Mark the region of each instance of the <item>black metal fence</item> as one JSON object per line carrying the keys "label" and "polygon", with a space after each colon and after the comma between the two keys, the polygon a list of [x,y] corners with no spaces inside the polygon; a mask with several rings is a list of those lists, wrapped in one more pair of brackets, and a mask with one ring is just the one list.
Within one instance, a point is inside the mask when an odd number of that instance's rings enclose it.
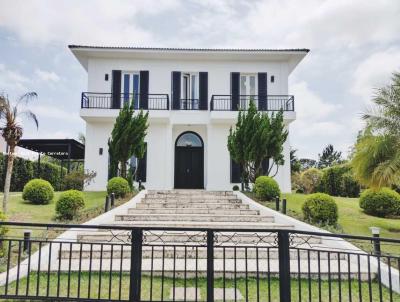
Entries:
{"label": "black metal fence", "polygon": [[251,101],[253,101],[258,109],[258,110],[263,111],[277,111],[281,110],[286,111],[294,111],[294,96],[292,95],[239,95],[238,101],[237,108],[234,108],[234,104],[232,95],[212,95],[210,107],[212,111],[232,111],[241,109],[242,110],[248,110]]}
{"label": "black metal fence", "polygon": [[[400,301],[399,289],[400,279],[398,272],[400,265],[400,240],[371,237],[354,236],[272,229],[266,230],[175,228],[143,228],[124,226],[82,226],[18,223],[0,223],[9,229],[8,234],[1,239],[2,251],[0,266],[0,299],[8,299],[66,301],[279,301]],[[32,238],[22,237],[23,231],[28,228],[32,230]],[[363,247],[363,251],[351,245],[348,241]]]}
{"label": "black metal fence", "polygon": [[117,102],[118,106],[115,106],[114,100],[115,96],[111,93],[105,93],[83,92],[81,96],[81,108],[102,109],[122,108],[125,103],[134,104],[134,108],[136,109],[163,110],[169,110],[169,98],[168,94],[147,94],[145,95],[137,93],[121,93],[118,97]]}

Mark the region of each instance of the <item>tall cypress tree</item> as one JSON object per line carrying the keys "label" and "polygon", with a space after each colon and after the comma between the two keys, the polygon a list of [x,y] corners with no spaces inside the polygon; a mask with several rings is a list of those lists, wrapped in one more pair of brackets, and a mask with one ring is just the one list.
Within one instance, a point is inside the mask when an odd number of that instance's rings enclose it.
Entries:
{"label": "tall cypress tree", "polygon": [[137,158],[141,158],[144,156],[145,146],[145,142],[144,140],[147,133],[148,123],[148,112],[143,113],[142,109],[137,115],[134,111],[133,103],[132,101],[131,105],[125,104],[123,108],[120,111],[111,134],[111,137],[108,141],[108,148],[110,161],[109,162],[109,177],[117,176],[118,172],[118,164],[120,167],[120,175],[125,178],[127,177],[127,162],[133,155]]}
{"label": "tall cypress tree", "polygon": [[[242,173],[242,182],[247,185],[250,182],[254,182],[257,177],[263,174],[269,175],[276,174],[279,166],[284,164],[283,149],[283,145],[287,138],[288,134],[283,121],[283,111],[271,114],[258,112],[256,107],[253,101],[251,101],[248,111],[239,111],[238,119],[234,129],[231,127],[228,138],[228,149],[233,160],[240,165]],[[263,163],[265,163],[265,172],[263,169]],[[276,168],[275,172],[273,174],[273,168]]]}

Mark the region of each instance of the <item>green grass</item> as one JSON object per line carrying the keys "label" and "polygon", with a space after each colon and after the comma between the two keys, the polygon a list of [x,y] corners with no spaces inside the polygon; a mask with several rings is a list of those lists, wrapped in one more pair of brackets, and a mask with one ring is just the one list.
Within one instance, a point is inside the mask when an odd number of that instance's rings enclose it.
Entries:
{"label": "green grass", "polygon": [[[85,199],[85,207],[81,212],[79,217],[72,221],[57,221],[55,210],[56,202],[61,193],[62,192],[55,192],[55,197],[51,203],[44,205],[35,205],[23,200],[21,192],[12,192],[9,201],[9,210],[7,216],[7,221],[16,222],[45,223],[80,224],[104,213],[105,196],[108,194],[104,191],[100,192],[83,192]],[[23,233],[25,229],[31,229],[32,233],[32,238],[40,239],[42,240],[46,238],[50,239],[54,238],[66,229],[49,229],[49,230],[42,228],[11,226],[13,227],[7,227],[8,231],[6,235],[9,238],[23,238]],[[6,266],[5,259],[0,257],[0,272],[6,271]],[[120,205],[132,198],[132,194],[124,199],[116,200],[115,205],[116,206]],[[16,255],[12,256],[11,263],[16,265]],[[32,253],[36,251],[37,245],[33,248]],[[1,193],[0,198],[3,198]]]}
{"label": "green grass", "polygon": [[[55,214],[55,208],[56,202],[60,196],[61,192],[55,192],[54,198],[52,202],[46,205],[35,205],[23,200],[21,192],[13,192],[10,197],[8,205],[9,209],[7,215],[7,221],[23,222],[27,222],[46,223],[54,222]],[[85,209],[92,209],[104,204],[106,192],[83,192],[85,196]],[[1,194],[0,197],[2,198],[4,194]]]}
{"label": "green grass", "polygon": [[[162,286],[162,277],[153,277],[152,284],[149,276],[142,276],[141,298],[144,302],[150,300],[150,292],[153,301],[161,300],[161,292],[163,287],[163,297],[166,301],[170,300],[171,291],[173,290],[174,282],[172,278],[165,278]],[[96,273],[92,273],[90,278],[91,282],[90,287],[90,297],[96,299],[100,296],[103,299],[109,299],[109,273],[100,274]],[[269,283],[267,278],[261,278],[259,281],[259,301],[268,301],[268,295],[271,294],[271,301],[279,301],[279,281],[275,278],[271,278]],[[111,277],[111,299],[119,299],[119,289],[121,283],[121,299],[127,300],[129,293],[129,274],[123,273],[121,280],[118,274],[113,273]],[[70,297],[77,297],[78,289],[78,273],[72,273],[69,282],[67,273],[62,273],[60,276],[59,296],[64,297],[68,296],[68,282],[70,284],[69,293]],[[353,301],[359,301],[359,285],[357,280],[352,280],[350,286],[348,280],[342,280],[341,285],[341,296],[344,301],[347,301],[350,288]],[[247,283],[248,301],[257,301],[257,282],[255,278],[248,278]],[[88,297],[89,289],[89,274],[86,272],[81,274],[80,285],[80,297]],[[53,273],[50,275],[49,292],[49,296],[57,296],[58,280],[57,274]],[[198,290],[200,296],[198,301],[206,301],[206,278],[199,278],[197,284]],[[196,279],[192,278],[175,280],[175,287],[196,287]],[[39,295],[43,296],[47,294],[47,274],[44,273],[39,276]],[[37,277],[37,273],[31,273],[29,280],[29,295],[36,295]],[[301,295],[303,301],[308,301],[309,293],[308,289],[309,283],[307,279],[301,279]],[[319,285],[317,280],[310,281],[312,301],[317,301],[319,296]],[[339,295],[339,284],[336,279],[331,282],[331,289],[332,301],[338,301]],[[298,301],[299,285],[298,279],[292,279],[292,301]],[[321,281],[321,291],[322,301],[327,301],[329,293],[328,281]],[[367,282],[361,282],[361,295],[363,301],[369,301],[369,290]],[[238,278],[236,282],[237,287],[243,296],[246,296],[246,278]],[[376,282],[372,282],[372,301],[379,301],[379,287]],[[22,278],[19,284],[19,295],[25,295],[27,287],[27,278]],[[214,288],[224,288],[223,278],[217,278],[214,283]],[[235,284],[234,279],[226,279],[225,288],[234,288]],[[383,301],[389,301],[389,291],[382,286]],[[8,288],[8,294],[14,294],[16,289],[16,284],[14,281]],[[400,295],[393,293],[393,301],[400,299]],[[3,286],[0,290],[0,294],[3,294],[5,290]],[[101,286],[98,285],[101,278]]]}
{"label": "green grass", "polygon": [[[338,205],[339,215],[338,228],[329,228],[328,230],[333,232],[354,235],[372,236],[369,227],[373,226],[381,228],[381,237],[400,239],[400,219],[375,217],[364,213],[359,206],[358,198],[333,197]],[[302,220],[303,217],[301,208],[308,195],[303,194],[293,193],[291,194],[282,194],[282,198],[287,198],[287,214],[295,218]],[[382,244],[382,251],[390,253],[400,255],[400,244],[394,245],[388,245]],[[356,244],[368,251],[371,250],[371,244],[357,242]],[[271,208],[275,209],[275,202],[268,202],[258,201],[260,203]],[[257,200],[254,195],[250,193],[250,197]]]}

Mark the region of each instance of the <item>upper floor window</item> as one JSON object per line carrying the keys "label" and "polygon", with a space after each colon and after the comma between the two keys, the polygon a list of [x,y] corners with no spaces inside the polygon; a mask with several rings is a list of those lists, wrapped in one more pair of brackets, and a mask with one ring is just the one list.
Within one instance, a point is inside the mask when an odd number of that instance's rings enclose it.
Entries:
{"label": "upper floor window", "polygon": [[199,109],[199,75],[198,73],[190,72],[182,72],[181,81],[182,79],[181,92],[181,107],[193,109]]}
{"label": "upper floor window", "polygon": [[256,95],[257,93],[257,74],[240,74],[240,95]]}
{"label": "upper floor window", "polygon": [[125,103],[130,102],[128,101],[133,100],[135,108],[139,108],[138,107],[140,88],[140,73],[138,72],[123,72],[122,74],[121,89],[122,93],[123,91],[123,99]]}

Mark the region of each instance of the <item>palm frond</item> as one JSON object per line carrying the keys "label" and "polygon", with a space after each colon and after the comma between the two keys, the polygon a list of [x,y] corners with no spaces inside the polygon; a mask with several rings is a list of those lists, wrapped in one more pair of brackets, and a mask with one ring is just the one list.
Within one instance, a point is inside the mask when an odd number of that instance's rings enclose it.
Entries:
{"label": "palm frond", "polygon": [[32,111],[28,110],[22,112],[20,113],[26,116],[30,119],[34,121],[35,124],[37,129],[39,128],[39,123],[37,117]]}
{"label": "palm frond", "polygon": [[18,105],[22,102],[24,102],[26,104],[30,101],[35,98],[37,98],[37,93],[35,92],[30,92],[26,93],[20,96],[17,100],[16,104]]}

